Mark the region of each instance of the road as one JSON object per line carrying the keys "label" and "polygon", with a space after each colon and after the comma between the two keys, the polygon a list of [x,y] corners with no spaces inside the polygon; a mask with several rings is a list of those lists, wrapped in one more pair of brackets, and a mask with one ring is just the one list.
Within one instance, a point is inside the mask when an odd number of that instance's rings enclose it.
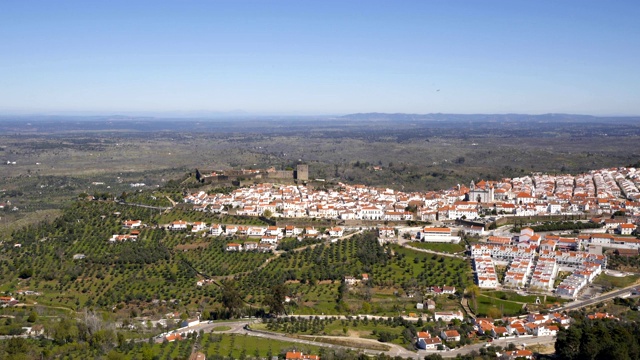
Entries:
{"label": "road", "polygon": [[605,301],[610,300],[616,297],[620,297],[625,295],[630,294],[632,289],[638,286],[637,284],[620,289],[609,292],[598,296],[591,299],[579,301],[575,301],[568,303],[561,307],[556,309],[556,311],[567,311],[574,310],[601,302]]}
{"label": "road", "polygon": [[[405,358],[422,359],[428,354],[437,353],[446,358],[452,358],[458,355],[463,355],[468,354],[474,351],[478,352],[489,343],[479,343],[458,348],[447,351],[427,350],[410,351],[402,346],[390,343],[381,343],[373,339],[353,338],[338,336],[309,336],[313,339],[292,338],[282,334],[265,331],[252,330],[247,326],[259,320],[246,321],[248,320],[242,320],[207,323],[203,323],[188,329],[196,331],[211,332],[216,328],[223,326],[230,327],[230,329],[223,331],[216,331],[216,333],[222,333],[252,336],[263,339],[269,339],[322,347],[337,349],[353,350],[353,347],[331,344],[324,342],[311,340],[322,338],[327,339],[348,340],[350,339],[362,344],[370,343],[379,345],[382,344],[389,346],[389,350],[385,351],[368,349],[356,349],[359,351],[371,355],[376,355],[382,353],[391,356],[400,356]],[[551,336],[541,337],[534,337],[529,336],[516,338],[499,339],[489,344],[505,347],[509,344],[513,343],[519,346],[523,344],[527,346],[538,345],[549,345],[555,343],[555,337]],[[156,342],[162,342],[162,338],[156,338]]]}
{"label": "road", "polygon": [[124,205],[133,206],[151,209],[162,210],[164,211],[173,209],[171,208],[173,207],[164,207],[147,205],[143,204],[129,203],[121,201],[117,202],[121,205]]}

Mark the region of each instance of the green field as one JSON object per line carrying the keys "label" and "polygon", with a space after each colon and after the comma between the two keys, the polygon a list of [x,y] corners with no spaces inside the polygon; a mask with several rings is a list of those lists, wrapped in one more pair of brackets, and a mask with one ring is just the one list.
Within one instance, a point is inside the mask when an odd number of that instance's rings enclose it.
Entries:
{"label": "green field", "polygon": [[594,280],[594,284],[601,285],[606,287],[617,288],[622,288],[633,285],[635,283],[637,283],[640,278],[640,275],[634,275],[621,277],[611,276],[603,273]]}
{"label": "green field", "polygon": [[464,246],[460,244],[446,243],[437,243],[421,242],[415,241],[410,243],[408,245],[416,248],[430,250],[438,252],[449,253],[460,253],[465,251]]}
{"label": "green field", "polygon": [[[561,304],[567,301],[567,300],[551,296],[539,295],[521,295],[514,292],[502,291],[483,291],[480,296],[476,299],[477,306],[476,315],[486,315],[494,317],[503,316],[510,316],[522,314],[523,305],[527,305],[527,311],[543,310],[551,307],[557,304]],[[540,298],[540,305],[535,305],[536,298]],[[471,300],[470,305],[472,310],[476,307]]]}
{"label": "green field", "polygon": [[212,332],[218,332],[227,331],[231,329],[231,327],[227,326],[217,326],[211,329]]}
{"label": "green field", "polygon": [[[477,303],[477,308],[475,311],[478,316],[489,316],[494,318],[498,318],[502,316],[511,316],[518,315],[522,313],[523,304],[481,295],[476,299]],[[473,311],[474,306],[470,305]]]}

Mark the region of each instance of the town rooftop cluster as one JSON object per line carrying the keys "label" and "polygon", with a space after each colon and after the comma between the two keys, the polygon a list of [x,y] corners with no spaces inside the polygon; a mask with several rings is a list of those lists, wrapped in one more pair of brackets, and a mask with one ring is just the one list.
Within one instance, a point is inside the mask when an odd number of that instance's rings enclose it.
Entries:
{"label": "town rooftop cluster", "polygon": [[[275,217],[294,218],[320,218],[350,220],[378,220],[393,221],[416,220],[424,221],[480,218],[488,210],[500,215],[523,216],[558,214],[608,213],[618,211],[636,215],[640,214],[640,172],[635,168],[615,168],[597,170],[575,176],[539,174],[497,181],[481,181],[476,184],[472,182],[469,187],[459,185],[449,190],[407,193],[391,189],[341,183],[334,190],[312,190],[302,185],[279,185],[264,183],[235,190],[229,194],[208,194],[203,191],[185,196],[183,201],[194,205],[194,210],[221,213],[231,208],[239,215],[259,216],[268,211]],[[414,207],[416,212],[406,211],[408,207]]]}

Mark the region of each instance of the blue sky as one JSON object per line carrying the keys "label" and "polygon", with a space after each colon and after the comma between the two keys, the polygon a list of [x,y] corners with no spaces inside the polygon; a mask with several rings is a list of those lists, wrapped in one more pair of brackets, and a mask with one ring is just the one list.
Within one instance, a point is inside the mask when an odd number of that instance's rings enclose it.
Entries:
{"label": "blue sky", "polygon": [[243,110],[255,114],[341,114],[357,112],[454,113],[573,113],[603,115],[640,115],[640,1],[484,1],[366,1],[362,0],[232,1],[0,1],[0,113],[49,113],[66,112],[115,114]]}

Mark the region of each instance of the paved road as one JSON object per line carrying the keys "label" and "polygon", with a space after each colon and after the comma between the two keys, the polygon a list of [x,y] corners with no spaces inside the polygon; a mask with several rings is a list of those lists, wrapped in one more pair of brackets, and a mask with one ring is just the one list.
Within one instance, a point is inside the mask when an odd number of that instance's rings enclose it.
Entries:
{"label": "paved road", "polygon": [[[384,320],[393,319],[397,318],[399,316],[386,316],[359,314],[361,315],[301,315],[297,315],[291,314],[293,315],[288,315],[283,317],[294,317],[299,318],[312,319],[316,318],[323,319],[334,318],[338,320],[342,320],[350,318],[355,318],[359,316],[361,320],[366,317],[370,320],[376,319],[380,320]],[[419,318],[415,318],[404,316],[400,316],[404,319],[408,321],[418,321]]]}
{"label": "paved road", "polygon": [[440,353],[444,357],[455,357],[459,354],[463,355],[471,353],[473,351],[479,352],[481,348],[487,346],[487,344],[492,345],[500,346],[504,348],[512,343],[518,346],[523,345],[529,346],[536,345],[548,345],[555,344],[555,336],[545,336],[543,337],[525,337],[502,339],[498,339],[491,343],[480,343],[459,348],[444,352],[422,350],[418,353],[422,355],[420,358],[424,357],[424,355],[436,352]]}
{"label": "paved road", "polygon": [[[308,339],[293,338],[285,335],[266,331],[258,331],[249,329],[247,325],[260,320],[249,321],[245,320],[240,320],[209,323],[205,323],[189,328],[189,330],[209,332],[212,332],[214,328],[224,326],[230,327],[230,329],[225,331],[219,331],[219,333],[230,333],[242,335],[252,336],[264,339],[269,339],[337,349],[353,349],[352,347],[330,344],[324,342],[312,340],[320,338],[344,340],[349,339],[348,337],[319,336]],[[438,353],[444,357],[451,358],[455,357],[459,354],[468,354],[474,351],[478,352],[483,347],[487,346],[490,343],[481,343],[454,349],[448,351],[426,350],[411,351],[397,344],[384,343],[391,348],[386,351],[367,349],[358,349],[358,351],[368,354],[373,355],[384,353],[390,356],[399,356],[407,358],[422,359],[425,355],[433,353]],[[555,343],[555,338],[551,336],[545,337],[526,337],[503,339],[496,340],[490,344],[506,347],[508,344],[513,343],[519,346],[523,344],[527,346],[536,345],[549,345]],[[363,344],[369,343],[380,344],[376,339],[351,338]],[[156,338],[156,342],[162,342],[162,338]]]}
{"label": "paved road", "polygon": [[617,290],[612,291],[598,296],[591,299],[579,301],[575,301],[568,303],[561,307],[555,310],[560,311],[566,311],[573,310],[592,305],[601,302],[613,299],[613,298],[618,297],[624,296],[631,293],[632,289],[639,285],[632,285],[627,287]]}

